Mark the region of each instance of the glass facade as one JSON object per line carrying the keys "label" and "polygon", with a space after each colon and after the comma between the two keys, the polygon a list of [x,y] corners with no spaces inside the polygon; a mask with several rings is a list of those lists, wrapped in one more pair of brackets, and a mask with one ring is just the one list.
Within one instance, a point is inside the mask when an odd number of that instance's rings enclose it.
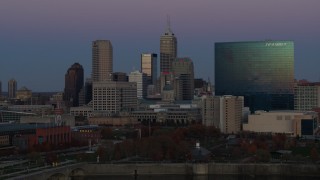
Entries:
{"label": "glass facade", "polygon": [[293,41],[258,41],[254,42],[237,42],[215,43],[215,95],[227,95],[244,96],[245,100],[245,106],[249,106],[251,111],[260,110],[274,110],[293,109],[293,98],[294,76],[294,45]]}

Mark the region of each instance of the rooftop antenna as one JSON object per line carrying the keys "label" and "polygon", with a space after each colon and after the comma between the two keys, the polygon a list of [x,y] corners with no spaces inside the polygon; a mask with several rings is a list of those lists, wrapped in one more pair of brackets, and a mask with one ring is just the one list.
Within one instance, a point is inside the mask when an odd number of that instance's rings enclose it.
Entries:
{"label": "rooftop antenna", "polygon": [[171,28],[170,17],[167,13],[167,33],[172,33]]}

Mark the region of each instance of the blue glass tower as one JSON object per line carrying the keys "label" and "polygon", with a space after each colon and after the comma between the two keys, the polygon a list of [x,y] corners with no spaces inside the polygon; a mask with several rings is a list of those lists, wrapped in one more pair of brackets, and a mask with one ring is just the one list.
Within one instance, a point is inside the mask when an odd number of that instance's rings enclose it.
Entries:
{"label": "blue glass tower", "polygon": [[215,95],[226,95],[245,96],[245,106],[249,106],[251,111],[260,110],[276,110],[293,109],[293,96],[294,74],[294,45],[293,41],[258,41],[254,42],[237,42],[215,43]]}

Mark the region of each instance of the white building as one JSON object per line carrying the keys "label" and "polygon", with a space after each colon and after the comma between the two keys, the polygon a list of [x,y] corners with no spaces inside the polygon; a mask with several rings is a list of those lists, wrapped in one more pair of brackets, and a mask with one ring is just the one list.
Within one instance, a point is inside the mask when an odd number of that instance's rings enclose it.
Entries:
{"label": "white building", "polygon": [[134,82],[138,85],[136,85],[137,89],[137,98],[141,99],[147,97],[147,94],[148,80],[147,74],[139,72],[140,71],[134,71],[129,74],[129,82]]}

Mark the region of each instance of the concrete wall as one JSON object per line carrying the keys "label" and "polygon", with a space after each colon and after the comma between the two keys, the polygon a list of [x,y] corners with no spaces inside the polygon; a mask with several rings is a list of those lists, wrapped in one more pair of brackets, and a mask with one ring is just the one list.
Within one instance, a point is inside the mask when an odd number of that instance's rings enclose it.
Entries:
{"label": "concrete wall", "polygon": [[146,175],[152,175],[156,174],[160,175],[164,174],[169,175],[179,175],[183,174],[204,175],[210,174],[215,175],[235,175],[239,174],[246,175],[269,175],[308,176],[320,176],[320,165],[310,164],[311,165],[275,164],[222,164],[211,163],[207,164],[118,164],[91,164],[85,165],[85,169],[92,175],[133,175],[137,169],[137,174]]}
{"label": "concrete wall", "polygon": [[99,175],[104,176],[112,175],[131,176],[135,175],[135,171],[139,175],[199,175],[205,179],[207,179],[208,175],[229,175],[270,176],[295,176],[306,177],[310,176],[315,177],[320,177],[320,165],[316,164],[225,164],[221,163],[217,164],[216,163],[202,164],[186,164],[182,163],[178,164],[163,164],[160,163],[156,164],[78,164],[43,170],[43,171],[21,176],[16,178],[31,180],[44,179],[68,179],[68,176],[72,175],[81,176],[95,176]]}

